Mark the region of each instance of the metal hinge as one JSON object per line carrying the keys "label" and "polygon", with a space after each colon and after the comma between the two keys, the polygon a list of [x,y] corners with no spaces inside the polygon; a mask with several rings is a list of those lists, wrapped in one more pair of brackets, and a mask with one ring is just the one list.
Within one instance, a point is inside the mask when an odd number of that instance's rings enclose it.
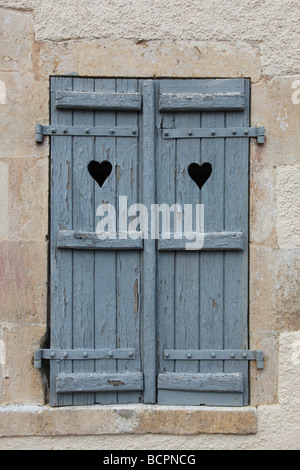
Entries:
{"label": "metal hinge", "polygon": [[[210,128],[176,129],[162,129],[162,135],[164,139],[180,139],[203,138],[257,138],[257,144],[265,144],[265,127],[244,127],[242,128],[224,128],[214,129]],[[56,126],[44,126],[40,124],[37,124],[35,130],[35,141],[42,144],[44,136],[67,136],[90,137],[139,137],[139,131],[138,127],[125,128],[117,127],[78,127]]]}
{"label": "metal hinge", "polygon": [[90,137],[132,137],[130,138],[138,137],[139,133],[138,127],[132,127],[128,128],[122,127],[82,127],[54,126],[44,126],[40,124],[37,124],[35,130],[35,141],[42,144],[44,136],[67,136]]}
{"label": "metal hinge", "polygon": [[166,350],[164,353],[164,360],[184,360],[193,361],[203,360],[218,361],[222,360],[231,361],[256,361],[257,369],[264,369],[264,358],[263,351],[259,350],[258,351],[242,350]]}
{"label": "metal hinge", "polygon": [[42,366],[42,360],[58,361],[79,360],[101,360],[105,359],[124,360],[135,360],[137,356],[137,351],[134,349],[104,349],[100,350],[80,349],[39,349],[34,351],[34,367],[39,370]]}
{"label": "metal hinge", "polygon": [[165,128],[161,131],[164,139],[184,139],[207,138],[257,138],[257,144],[265,144],[265,127],[245,127],[239,128],[235,127],[233,128],[210,128],[170,129]]}

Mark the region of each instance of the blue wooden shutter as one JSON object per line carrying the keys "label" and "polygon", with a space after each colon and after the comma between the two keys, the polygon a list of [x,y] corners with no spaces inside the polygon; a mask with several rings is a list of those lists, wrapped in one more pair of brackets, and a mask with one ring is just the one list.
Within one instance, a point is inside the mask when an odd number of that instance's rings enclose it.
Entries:
{"label": "blue wooden shutter", "polygon": [[[248,360],[257,360],[259,368],[263,367],[262,352],[248,351],[248,255],[249,137],[258,137],[259,144],[264,141],[264,130],[249,128],[250,81],[245,79],[196,80],[90,79],[65,77],[51,79],[51,126],[37,126],[36,141],[41,142],[44,134],[51,137],[51,349],[36,351],[35,366],[41,367],[41,359],[50,359],[50,401],[53,406],[129,403],[241,406],[249,403]],[[201,250],[186,249],[187,240],[176,237],[151,239],[151,225],[145,240],[120,239],[101,241],[95,232],[97,223],[96,210],[99,205],[107,203],[114,206],[118,217],[120,195],[127,198],[127,205],[142,203],[147,207],[150,221],[151,205],[181,206],[203,204],[205,209],[204,246]],[[98,185],[88,170],[91,162],[103,163],[112,170]],[[204,180],[198,179],[200,165],[207,170]],[[117,223],[116,231],[123,229]]]}
{"label": "blue wooden shutter", "polygon": [[[163,131],[160,135],[156,162],[158,179],[157,184],[158,203],[204,204],[205,214],[205,232],[211,234],[212,243],[207,236],[203,251],[183,251],[181,242],[169,240],[159,244],[157,277],[158,355],[159,372],[158,379],[158,404],[168,404],[241,406],[248,403],[248,362],[231,360],[235,357],[241,359],[248,347],[248,211],[249,139],[237,138],[235,129],[249,128],[249,80],[238,79],[234,80],[166,80],[160,82],[160,108]],[[209,163],[212,167],[212,175],[201,190],[189,176],[188,167],[195,163],[199,165]],[[227,138],[217,138],[216,134],[222,135],[222,129],[226,129]],[[233,247],[231,243],[232,237],[237,237],[240,241]],[[223,245],[214,243],[218,238],[223,241]],[[215,138],[201,138],[202,135]]]}
{"label": "blue wooden shutter", "polygon": [[[143,385],[140,351],[140,319],[141,261],[142,241],[123,240],[101,243],[96,236],[96,208],[103,203],[113,204],[118,209],[119,196],[127,196],[129,205],[139,201],[139,160],[138,129],[141,98],[138,80],[115,80],[72,78],[52,78],[51,83],[51,123],[54,128],[51,146],[52,177],[51,192],[51,379],[50,387],[51,404],[57,406],[140,402]],[[88,166],[91,161],[108,161],[112,166],[112,172],[101,189],[88,172]]]}

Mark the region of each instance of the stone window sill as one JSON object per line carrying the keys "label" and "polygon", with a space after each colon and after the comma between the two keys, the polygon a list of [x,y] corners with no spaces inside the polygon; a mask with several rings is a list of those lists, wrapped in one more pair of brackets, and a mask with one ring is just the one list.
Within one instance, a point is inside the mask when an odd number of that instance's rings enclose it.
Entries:
{"label": "stone window sill", "polygon": [[73,407],[63,408],[52,408],[48,406],[12,406],[0,407],[0,437],[35,436],[69,436],[129,434],[195,435],[200,434],[218,434],[251,435],[257,433],[257,409],[253,407],[235,408],[187,407],[132,405],[113,405],[111,406]]}

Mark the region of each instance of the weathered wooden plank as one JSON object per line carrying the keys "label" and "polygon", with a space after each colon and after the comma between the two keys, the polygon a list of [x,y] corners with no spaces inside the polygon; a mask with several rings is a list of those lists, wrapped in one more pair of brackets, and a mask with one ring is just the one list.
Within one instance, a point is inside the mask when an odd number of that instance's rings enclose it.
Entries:
{"label": "weathered wooden plank", "polygon": [[[201,201],[204,206],[205,224],[205,231],[214,233],[205,238],[205,249],[200,255],[200,349],[223,349],[223,294],[224,274],[223,270],[224,252],[230,250],[243,250],[244,244],[244,237],[242,233],[224,233],[224,187],[225,183],[224,172],[225,161],[224,138],[215,140],[202,140],[202,163],[209,162],[213,170],[207,186],[201,192]],[[220,112],[202,113],[202,127],[220,127],[225,125],[225,114]],[[223,363],[216,361],[212,362],[200,361],[200,373],[223,372]],[[209,247],[214,248],[213,252],[205,252]]]}
{"label": "weathered wooden plank", "polygon": [[[167,348],[175,348],[175,311],[174,307],[175,297],[175,252],[158,252],[157,253],[157,337],[158,361],[158,372],[174,372],[175,368],[175,361],[165,361],[164,356],[164,350]],[[157,203],[172,206],[176,200],[176,190],[174,182],[176,167],[176,141],[166,141],[161,138],[160,125],[158,121],[156,161],[157,189]],[[163,116],[163,125],[168,127],[174,126],[174,114],[168,114]]]}
{"label": "weathered wooden plank", "polygon": [[[73,348],[93,348],[95,340],[94,335],[94,297],[95,293],[94,284],[94,253],[89,251],[84,252],[73,250]],[[73,144],[73,230],[92,232],[95,228],[94,193],[95,182],[90,176],[87,168],[90,161],[94,160],[95,150],[93,138],[87,139],[84,137],[73,137]],[[77,110],[73,112],[73,124],[77,126],[92,126],[94,122],[94,115],[93,111],[87,112]],[[94,87],[94,79],[89,79],[73,78],[73,89],[77,91],[93,91]],[[94,361],[74,361],[73,366],[73,372],[94,372]],[[73,401],[73,405],[89,405],[94,404],[94,394],[74,394]]]}
{"label": "weathered wooden plank", "polygon": [[142,106],[142,101],[140,93],[132,93],[94,92],[62,92],[56,92],[56,109],[70,109],[93,110],[123,111],[140,111]]}
{"label": "weathered wooden plank", "polygon": [[[236,232],[217,232],[213,233],[204,233],[204,245],[201,251],[242,251],[244,248],[244,234]],[[174,234],[170,234],[170,240],[159,240],[158,245],[158,251],[191,251],[194,249],[186,246],[192,242],[184,238],[181,240],[174,239]]]}
{"label": "weathered wooden plank", "polygon": [[[245,235],[245,248],[243,252],[224,253],[224,349],[248,349],[248,272],[249,268],[248,259],[248,246],[249,214],[248,210],[249,192],[249,143],[241,139],[234,139],[228,138],[226,142],[225,190],[224,205],[225,230],[229,231],[233,230],[242,231]],[[247,97],[247,106],[244,113],[228,113],[226,117],[226,126],[232,127],[241,123],[245,125],[249,125],[249,81],[245,79],[245,93]],[[224,372],[240,372],[244,375],[245,387],[245,404],[248,404],[248,364],[232,361],[224,364]]]}
{"label": "weathered wooden plank", "polygon": [[87,250],[105,250],[109,251],[126,250],[143,250],[143,239],[133,240],[128,232],[128,239],[117,239],[120,234],[110,234],[116,237],[116,239],[112,239],[103,240],[99,239],[98,233],[93,232],[73,231],[59,231],[57,235],[57,248],[62,249]]}
{"label": "weathered wooden plank", "polygon": [[[117,339],[117,274],[116,265],[117,251],[95,251],[95,347],[118,348]],[[95,156],[98,162],[109,161],[113,168],[113,173],[116,173],[117,162],[116,147],[117,138],[112,137],[97,137],[95,143]],[[110,203],[117,208],[117,190],[116,192],[117,180],[114,178],[101,188],[97,184],[95,188],[95,209],[104,202]],[[95,111],[95,125],[116,126],[117,122],[117,117],[116,112],[112,111]],[[95,92],[112,93],[116,91],[116,79],[95,79]],[[100,373],[110,373],[112,374],[117,372],[117,360],[97,360],[95,366],[95,372]],[[118,396],[117,392],[100,392],[95,394],[95,401],[100,404],[107,405],[118,403]]]}
{"label": "weathered wooden plank", "polygon": [[[198,349],[199,345],[199,298],[200,294],[199,289],[199,253],[195,251],[176,252],[175,277],[175,345],[176,349],[184,349],[189,348]],[[191,204],[193,208],[193,225],[191,230],[187,226],[184,230],[191,231],[196,230],[196,204],[200,204],[201,191],[190,177],[188,171],[189,166],[194,163],[200,164],[201,154],[201,143],[199,139],[191,140],[177,140],[175,185],[176,191],[176,201],[173,201],[184,207],[185,204]],[[175,127],[201,127],[200,113],[175,113]],[[175,372],[198,372],[199,368],[198,363],[187,363],[183,361],[176,361]]]}
{"label": "weathered wooden plank", "polygon": [[56,381],[56,389],[57,393],[69,393],[114,392],[134,392],[143,390],[143,373],[128,373],[124,374],[120,373],[115,374],[85,373],[76,373],[74,374],[58,374]]}
{"label": "weathered wooden plank", "polygon": [[243,389],[244,387],[242,374],[229,374],[219,373],[207,374],[201,373],[197,374],[185,373],[180,374],[176,373],[166,373],[158,375],[158,390],[172,390],[208,392],[232,392],[243,393]]}
{"label": "weathered wooden plank", "polygon": [[195,392],[191,391],[187,393],[186,391],[170,390],[158,390],[158,398],[159,404],[163,405],[188,406],[205,406],[228,407],[239,407],[243,406],[243,393],[223,392],[214,393],[212,392]]}
{"label": "weathered wooden plank", "polygon": [[[50,238],[51,252],[50,266],[51,270],[50,288],[51,296],[51,348],[72,348],[72,310],[73,306],[72,291],[72,252],[60,252],[56,247],[56,234],[60,227],[64,229],[72,229],[72,137],[52,137],[51,142],[51,163],[52,167],[51,176],[51,234]],[[51,120],[52,124],[72,125],[72,112],[68,111],[57,112],[55,108],[55,93],[57,88],[64,90],[72,90],[73,79],[56,77],[51,79]],[[72,394],[61,397],[56,394],[55,387],[55,377],[60,372],[72,372],[72,363],[57,363],[52,361],[50,367],[50,405],[55,406],[68,406],[73,404]]]}
{"label": "weathered wooden plank", "polygon": [[[145,242],[144,249],[143,268],[144,276],[143,283],[144,301],[143,305],[144,315],[144,368],[145,380],[144,403],[152,404],[156,403],[156,303],[156,241],[151,239],[151,233]],[[144,82],[143,91],[144,112],[143,113],[143,200],[144,204],[149,210],[151,206],[156,200],[155,143],[155,82],[149,80]]]}
{"label": "weathered wooden plank", "polygon": [[[141,280],[140,259],[141,255],[138,251],[129,252],[121,251],[117,253],[117,341],[118,347],[125,348],[129,348],[133,347],[139,350],[140,332],[140,325],[141,307],[140,303],[141,295]],[[116,173],[117,185],[118,207],[120,212],[119,197],[127,197],[128,208],[139,201],[138,189],[140,184],[139,177],[139,147],[137,139],[133,138],[117,138],[117,162]],[[139,354],[134,361],[117,361],[117,367],[118,373],[141,371],[141,362]],[[117,79],[117,91],[120,93],[136,93],[138,90],[138,81],[134,79]],[[117,112],[117,125],[121,127],[125,125],[133,126],[137,126],[139,117],[137,113],[133,113]],[[123,394],[121,391],[118,395],[118,403],[139,403],[141,400],[141,393],[137,392]],[[117,230],[122,232],[123,228],[118,225]]]}
{"label": "weathered wooden plank", "polygon": [[243,93],[235,92],[228,92],[224,93],[220,92],[214,93],[161,93],[159,106],[161,112],[188,111],[199,111],[236,110],[243,110],[245,106],[245,96]]}
{"label": "weathered wooden plank", "polygon": [[240,93],[245,93],[244,80],[243,78],[239,79],[232,79],[169,79],[161,80],[160,85],[160,93],[200,93],[229,93],[233,92]]}

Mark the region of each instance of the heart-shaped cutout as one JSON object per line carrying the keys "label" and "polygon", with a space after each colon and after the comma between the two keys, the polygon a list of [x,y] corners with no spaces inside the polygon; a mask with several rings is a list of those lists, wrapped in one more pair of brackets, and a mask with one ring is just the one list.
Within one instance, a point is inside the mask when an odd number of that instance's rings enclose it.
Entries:
{"label": "heart-shaped cutout", "polygon": [[197,185],[199,187],[200,191],[206,183],[210,177],[213,171],[212,166],[210,163],[205,163],[201,166],[196,163],[194,163],[189,166],[188,171],[191,178]]}
{"label": "heart-shaped cutout", "polygon": [[96,161],[91,161],[88,166],[88,170],[92,178],[99,184],[100,188],[102,188],[105,182],[110,175],[112,171],[112,166],[110,162],[106,161],[100,163]]}

